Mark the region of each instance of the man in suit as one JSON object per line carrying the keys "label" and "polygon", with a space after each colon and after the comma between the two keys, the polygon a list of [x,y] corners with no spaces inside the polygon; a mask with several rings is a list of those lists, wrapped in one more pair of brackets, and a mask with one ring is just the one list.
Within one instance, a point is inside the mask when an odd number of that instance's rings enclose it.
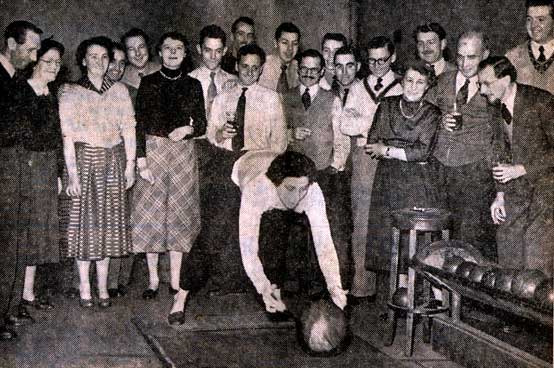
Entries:
{"label": "man in suit", "polygon": [[299,83],[298,78],[298,63],[295,59],[300,45],[300,31],[297,26],[290,22],[286,22],[279,25],[276,30],[274,43],[275,49],[275,53],[268,56],[258,83],[262,86],[273,90],[282,93],[289,89],[297,87]]}
{"label": "man in suit", "polygon": [[492,57],[480,63],[479,72],[480,91],[490,103],[500,107],[502,111],[506,150],[501,150],[499,157],[505,157],[493,167],[492,172],[498,183],[496,197],[490,208],[492,219],[499,227],[497,233],[498,255],[499,263],[504,267],[520,269],[539,269],[552,278],[553,273],[554,203],[554,96],[538,88],[518,83],[516,67],[505,57]]}
{"label": "man in suit", "polygon": [[[444,190],[446,205],[453,218],[452,238],[462,240],[475,246],[484,256],[492,261],[496,260],[495,230],[489,215],[488,205],[486,199],[494,197],[494,182],[490,173],[491,162],[493,161],[493,143],[502,139],[502,131],[499,111],[486,102],[486,98],[478,93],[478,78],[477,74],[479,62],[487,58],[489,54],[487,38],[482,32],[469,31],[462,34],[458,40],[456,59],[458,71],[444,73],[438,78],[437,85],[428,92],[428,100],[439,107],[443,115],[433,155],[438,162],[442,181],[440,185]],[[462,126],[457,126],[453,113],[454,108],[462,117]]]}
{"label": "man in suit", "polygon": [[507,57],[517,70],[518,82],[546,90],[554,94],[554,57],[554,4],[552,0],[526,0],[526,28],[529,38],[526,42],[517,46],[506,53]]}
{"label": "man in suit", "polygon": [[352,255],[354,266],[354,276],[350,295],[351,305],[357,304],[364,299],[374,302],[377,292],[377,273],[373,270],[365,270],[365,265],[368,231],[368,216],[374,177],[378,161],[370,158],[364,151],[363,147],[367,141],[367,136],[373,122],[374,115],[380,102],[384,97],[402,94],[402,88],[397,75],[392,71],[391,66],[396,59],[395,46],[389,38],[382,36],[373,37],[368,43],[367,50],[369,59],[368,64],[371,75],[358,82],[351,73],[356,73],[352,70],[345,72],[341,70],[346,67],[359,69],[359,60],[353,50],[349,54],[343,55],[343,50],[338,50],[335,56],[335,65],[337,77],[342,86],[352,80],[343,106],[340,115],[341,131],[352,138],[352,166],[351,189],[353,224],[352,247]]}
{"label": "man in suit", "polygon": [[303,52],[299,55],[300,64],[298,71],[300,85],[283,93],[283,106],[288,127],[290,139],[288,149],[296,151],[304,154],[314,161],[317,169],[316,180],[321,188],[325,199],[333,238],[339,259],[342,280],[346,286],[350,281],[350,266],[351,262],[350,251],[351,223],[347,219],[351,218],[349,202],[349,174],[345,170],[346,161],[348,157],[350,148],[350,139],[340,131],[340,123],[336,117],[335,95],[330,91],[320,88],[319,81],[324,72],[324,57],[316,50],[310,49]]}
{"label": "man in suit", "polygon": [[23,164],[19,158],[19,146],[10,123],[10,110],[15,87],[16,73],[31,63],[37,61],[37,52],[41,45],[40,35],[43,31],[28,21],[14,21],[5,28],[3,49],[0,55],[0,133],[0,184],[2,191],[0,198],[0,239],[2,243],[2,252],[0,258],[0,341],[9,341],[15,339],[17,334],[6,325],[17,326],[34,321],[24,307],[20,306],[25,270],[25,257],[23,251],[25,244],[21,244],[23,215],[18,209],[21,198],[21,187],[20,178]]}
{"label": "man in suit", "polygon": [[444,55],[447,47],[446,32],[440,24],[436,23],[427,23],[418,26],[414,32],[414,38],[416,43],[417,55],[420,59],[426,62],[434,71],[436,76],[438,76],[444,72],[455,71],[457,66],[445,60]]}
{"label": "man in suit", "polygon": [[334,69],[334,56],[337,50],[342,47],[347,46],[347,38],[341,33],[325,33],[321,42],[321,52],[323,56],[325,64],[325,72],[323,78],[320,79],[320,87],[326,90],[331,90],[337,95],[339,91],[339,83],[336,81]]}
{"label": "man in suit", "polygon": [[248,17],[242,16],[234,21],[231,27],[232,44],[223,57],[221,61],[221,68],[228,73],[237,75],[236,64],[238,51],[242,46],[256,42],[255,25],[254,20]]}

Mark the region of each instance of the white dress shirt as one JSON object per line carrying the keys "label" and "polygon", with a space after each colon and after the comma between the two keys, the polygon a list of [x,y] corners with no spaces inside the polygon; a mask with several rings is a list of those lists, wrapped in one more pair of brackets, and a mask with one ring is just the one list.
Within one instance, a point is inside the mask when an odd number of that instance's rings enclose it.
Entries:
{"label": "white dress shirt", "polygon": [[[470,78],[469,77],[468,94],[468,98],[466,102],[467,103],[471,100],[476,93],[478,93],[479,88],[478,85],[478,76],[476,75]],[[456,94],[458,93],[465,83],[466,79],[467,79],[462,73],[458,71],[456,77]]]}
{"label": "white dress shirt", "polygon": [[[263,71],[259,79],[258,84],[265,87],[275,91],[277,87],[281,73],[281,67],[282,63],[278,55],[271,54],[273,55],[268,55],[266,61],[263,66]],[[288,66],[286,72],[287,76],[287,80],[289,89],[297,87],[299,85],[298,72],[298,63],[296,60],[292,60]]]}
{"label": "white dress shirt", "polygon": [[[272,209],[286,209],[279,198],[274,184],[263,174],[252,180],[245,186],[242,194],[239,221],[239,237],[242,261],[246,272],[256,289],[258,293],[262,294],[271,289],[271,284],[264,271],[263,266],[258,255],[260,222],[263,213]],[[316,182],[309,186],[307,194],[299,203],[294,211],[298,213],[305,213],[309,220],[317,258],[329,291],[336,287],[342,288],[337,255],[331,235],[329,223],[326,214],[326,208],[324,198],[320,188]]]}
{"label": "white dress shirt", "polygon": [[535,41],[531,41],[531,49],[533,53],[535,60],[536,58],[537,60],[540,55],[539,46],[543,46],[544,50],[544,54],[547,61],[550,58],[554,52],[554,39],[553,39],[544,44],[539,44]]}
{"label": "white dress shirt", "polygon": [[[280,96],[277,92],[256,84],[247,87],[244,129],[244,150],[268,150],[279,153],[284,152],[287,146],[287,140],[286,125]],[[207,129],[207,136],[209,141],[216,146],[232,151],[232,139],[225,139],[219,144],[216,140],[216,133],[227,123],[226,112],[235,112],[243,86],[238,83],[236,86],[217,95],[212,106]]]}
{"label": "white dress shirt", "polygon": [[15,69],[9,60],[4,55],[0,53],[0,62],[9,75],[13,78],[14,75],[16,71]]}
{"label": "white dress shirt", "polygon": [[208,108],[209,104],[208,97],[208,90],[211,83],[211,73],[215,71],[214,82],[217,90],[217,94],[219,94],[225,90],[229,89],[233,86],[231,81],[236,81],[237,77],[234,75],[226,72],[220,68],[213,70],[208,69],[204,64],[189,73],[189,76],[198,80],[199,80],[202,86],[203,93],[205,106],[205,112],[209,111]]}
{"label": "white dress shirt", "polygon": [[367,79],[370,87],[374,92],[377,96],[378,95],[390,84],[395,80],[395,76],[394,71],[390,70],[382,77],[381,84],[384,86],[377,91],[375,90],[375,86],[377,83],[378,77],[372,74],[369,75]]}
{"label": "white dress shirt", "polygon": [[441,58],[436,62],[432,64],[430,64],[434,67],[435,75],[438,76],[444,72],[446,66],[446,62],[444,58]]}

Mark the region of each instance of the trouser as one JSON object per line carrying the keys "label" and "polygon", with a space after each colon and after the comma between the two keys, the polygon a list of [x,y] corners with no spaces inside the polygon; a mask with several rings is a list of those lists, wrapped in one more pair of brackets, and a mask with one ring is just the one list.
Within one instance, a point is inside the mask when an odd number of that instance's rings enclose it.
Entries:
{"label": "trouser", "polygon": [[130,255],[125,257],[117,258],[111,258],[110,261],[108,277],[108,288],[112,289],[116,289],[119,285],[126,286],[129,284],[131,276],[134,260],[134,255]]}
{"label": "trouser", "polygon": [[494,197],[495,186],[489,164],[483,160],[478,162],[456,167],[440,165],[439,171],[441,184],[438,188],[444,188],[445,202],[452,216],[452,225],[451,238],[460,240],[470,244],[480,251],[482,255],[491,261],[496,261],[497,255],[495,236],[495,228],[490,215],[490,205]]}
{"label": "trouser", "polygon": [[322,191],[325,200],[327,216],[330,226],[331,234],[338,258],[342,284],[344,289],[349,289],[351,282],[351,275],[352,253],[351,249],[352,223],[352,214],[350,202],[350,173],[343,171],[332,174],[327,170],[319,170],[316,175],[316,181],[319,185]]}
{"label": "trouser", "polygon": [[516,179],[519,183],[512,183],[505,192],[506,221],[500,225],[497,232],[498,258],[499,264],[504,267],[520,269],[537,269],[552,277],[553,273],[553,263],[554,253],[553,249],[554,229],[554,174],[540,179],[533,183],[523,179]]}
{"label": "trouser", "polygon": [[371,159],[364,151],[363,147],[353,146],[352,155],[351,203],[352,209],[353,228],[352,239],[352,256],[354,269],[351,289],[350,292],[353,296],[363,297],[376,294],[376,273],[365,268],[368,228],[368,217],[374,178],[378,160]]}

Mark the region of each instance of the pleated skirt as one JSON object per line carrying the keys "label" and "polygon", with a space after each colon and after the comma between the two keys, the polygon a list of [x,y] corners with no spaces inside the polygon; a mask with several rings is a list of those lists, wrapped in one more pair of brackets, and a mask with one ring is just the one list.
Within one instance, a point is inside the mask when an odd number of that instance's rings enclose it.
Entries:
{"label": "pleated skirt", "polygon": [[[125,153],[123,143],[111,148],[95,147],[82,143],[77,143],[75,147],[76,151],[77,169],[81,187],[81,195],[77,197],[72,197],[67,228],[67,244],[66,257],[75,257],[80,260],[99,260],[109,257],[119,257],[127,255],[131,249],[130,232],[125,199],[125,180],[124,176],[125,164]],[[67,173],[65,179],[67,183]]]}

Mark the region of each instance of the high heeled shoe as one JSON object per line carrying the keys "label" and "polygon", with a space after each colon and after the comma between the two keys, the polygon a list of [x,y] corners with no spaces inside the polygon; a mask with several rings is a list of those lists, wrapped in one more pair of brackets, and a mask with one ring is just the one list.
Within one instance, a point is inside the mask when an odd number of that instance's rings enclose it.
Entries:
{"label": "high heeled shoe", "polygon": [[21,305],[25,306],[29,306],[33,307],[38,310],[52,310],[54,307],[54,305],[50,303],[49,299],[44,299],[36,298],[32,301],[31,301],[24,299],[21,300]]}
{"label": "high heeled shoe", "polygon": [[90,299],[79,298],[79,305],[83,308],[92,308],[94,305],[92,298]]}
{"label": "high heeled shoe", "polygon": [[154,290],[152,289],[147,289],[143,292],[142,297],[143,299],[148,300],[155,299],[157,296],[159,288]]}
{"label": "high heeled shoe", "polygon": [[109,308],[111,305],[111,301],[109,297],[107,298],[99,298],[98,301],[98,306],[101,308]]}

